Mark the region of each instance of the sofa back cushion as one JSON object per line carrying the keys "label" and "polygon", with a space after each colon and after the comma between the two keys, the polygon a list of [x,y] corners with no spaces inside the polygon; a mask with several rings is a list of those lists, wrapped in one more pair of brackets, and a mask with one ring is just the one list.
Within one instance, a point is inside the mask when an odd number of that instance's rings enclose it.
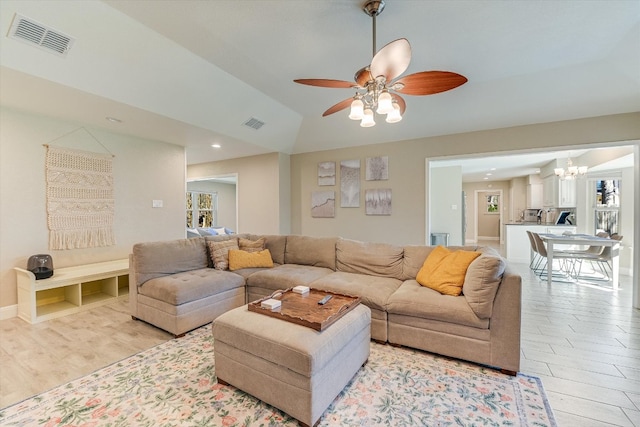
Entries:
{"label": "sofa back cushion", "polygon": [[506,265],[506,261],[493,249],[489,247],[482,247],[477,250],[483,254],[474,260],[468,267],[463,286],[462,291],[468,303],[479,318],[486,319],[491,318],[494,299],[501,281]]}
{"label": "sofa back cushion", "polygon": [[376,276],[393,278],[401,280],[402,275],[403,249],[404,248],[384,243],[373,243],[356,241],[347,239],[339,238],[336,245],[336,269],[343,272],[364,274]]}
{"label": "sofa back cushion", "polygon": [[138,286],[142,285],[147,281],[156,278],[182,272],[204,268],[208,267],[208,259],[206,245],[203,237],[156,242],[138,243],[133,246],[133,259],[136,275],[135,279]]}
{"label": "sofa back cushion", "polygon": [[285,263],[290,264],[297,264],[328,268],[336,271],[336,243],[338,239],[335,237],[314,237],[294,235],[287,236],[285,251]]}
{"label": "sofa back cushion", "polygon": [[266,242],[265,243],[265,249],[269,249],[273,262],[279,264],[285,264],[285,250],[287,239],[287,235],[253,235],[249,238],[253,239],[264,238]]}

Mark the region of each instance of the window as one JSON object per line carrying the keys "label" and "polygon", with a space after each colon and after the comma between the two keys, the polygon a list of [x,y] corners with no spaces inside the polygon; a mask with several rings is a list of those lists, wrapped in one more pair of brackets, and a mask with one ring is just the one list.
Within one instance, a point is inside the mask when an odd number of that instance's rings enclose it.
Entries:
{"label": "window", "polygon": [[201,227],[205,228],[210,227],[217,226],[217,193],[194,192],[186,192],[186,224],[187,228],[192,228]]}
{"label": "window", "polygon": [[486,198],[487,203],[486,208],[486,212],[488,213],[492,213],[494,214],[499,213],[499,195],[487,195]]}
{"label": "window", "polygon": [[595,181],[594,230],[595,233],[604,231],[611,235],[615,233],[620,233],[619,227],[620,221],[620,187],[621,181],[618,179],[603,179]]}

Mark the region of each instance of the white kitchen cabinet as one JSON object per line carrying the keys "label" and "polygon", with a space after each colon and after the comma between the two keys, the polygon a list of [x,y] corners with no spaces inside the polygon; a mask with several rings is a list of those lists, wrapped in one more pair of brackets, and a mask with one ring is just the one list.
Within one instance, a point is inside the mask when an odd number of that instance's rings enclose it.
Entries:
{"label": "white kitchen cabinet", "polygon": [[543,184],[541,183],[539,184],[533,184],[527,185],[526,198],[527,205],[527,209],[540,209],[543,205]]}
{"label": "white kitchen cabinet", "polygon": [[576,208],[576,192],[577,194],[576,181],[574,180],[563,180],[559,179],[558,186],[557,203],[556,207],[563,208]]}
{"label": "white kitchen cabinet", "polygon": [[576,208],[576,180],[564,180],[560,179],[556,176],[549,176],[543,180],[543,207],[568,208]]}

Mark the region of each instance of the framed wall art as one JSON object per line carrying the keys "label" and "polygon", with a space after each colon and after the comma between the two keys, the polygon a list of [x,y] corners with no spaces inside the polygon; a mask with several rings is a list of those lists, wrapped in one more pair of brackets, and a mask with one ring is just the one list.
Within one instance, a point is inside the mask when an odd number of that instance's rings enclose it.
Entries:
{"label": "framed wall art", "polygon": [[314,218],[331,218],[335,217],[335,191],[313,191],[311,197],[311,216]]}
{"label": "framed wall art", "polygon": [[341,203],[340,206],[350,208],[360,206],[360,159],[356,160],[351,160],[341,161],[340,166]]}
{"label": "framed wall art", "polygon": [[366,215],[391,215],[392,201],[392,189],[367,189],[365,192],[365,211]]}
{"label": "framed wall art", "polygon": [[318,165],[318,173],[317,171],[318,179],[318,186],[332,186],[336,184],[336,162],[326,161],[328,162],[320,162]]}
{"label": "framed wall art", "polygon": [[372,157],[366,158],[366,164],[365,179],[368,181],[389,180],[388,161],[388,156],[384,156],[382,157]]}

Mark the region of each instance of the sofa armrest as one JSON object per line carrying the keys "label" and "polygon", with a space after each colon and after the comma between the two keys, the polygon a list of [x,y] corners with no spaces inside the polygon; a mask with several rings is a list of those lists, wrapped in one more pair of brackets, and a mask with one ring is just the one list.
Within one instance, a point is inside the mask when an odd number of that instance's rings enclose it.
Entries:
{"label": "sofa armrest", "polygon": [[492,364],[504,370],[518,372],[520,367],[521,308],[521,296],[522,278],[507,265],[502,280],[496,294],[489,327],[491,335],[491,354]]}

